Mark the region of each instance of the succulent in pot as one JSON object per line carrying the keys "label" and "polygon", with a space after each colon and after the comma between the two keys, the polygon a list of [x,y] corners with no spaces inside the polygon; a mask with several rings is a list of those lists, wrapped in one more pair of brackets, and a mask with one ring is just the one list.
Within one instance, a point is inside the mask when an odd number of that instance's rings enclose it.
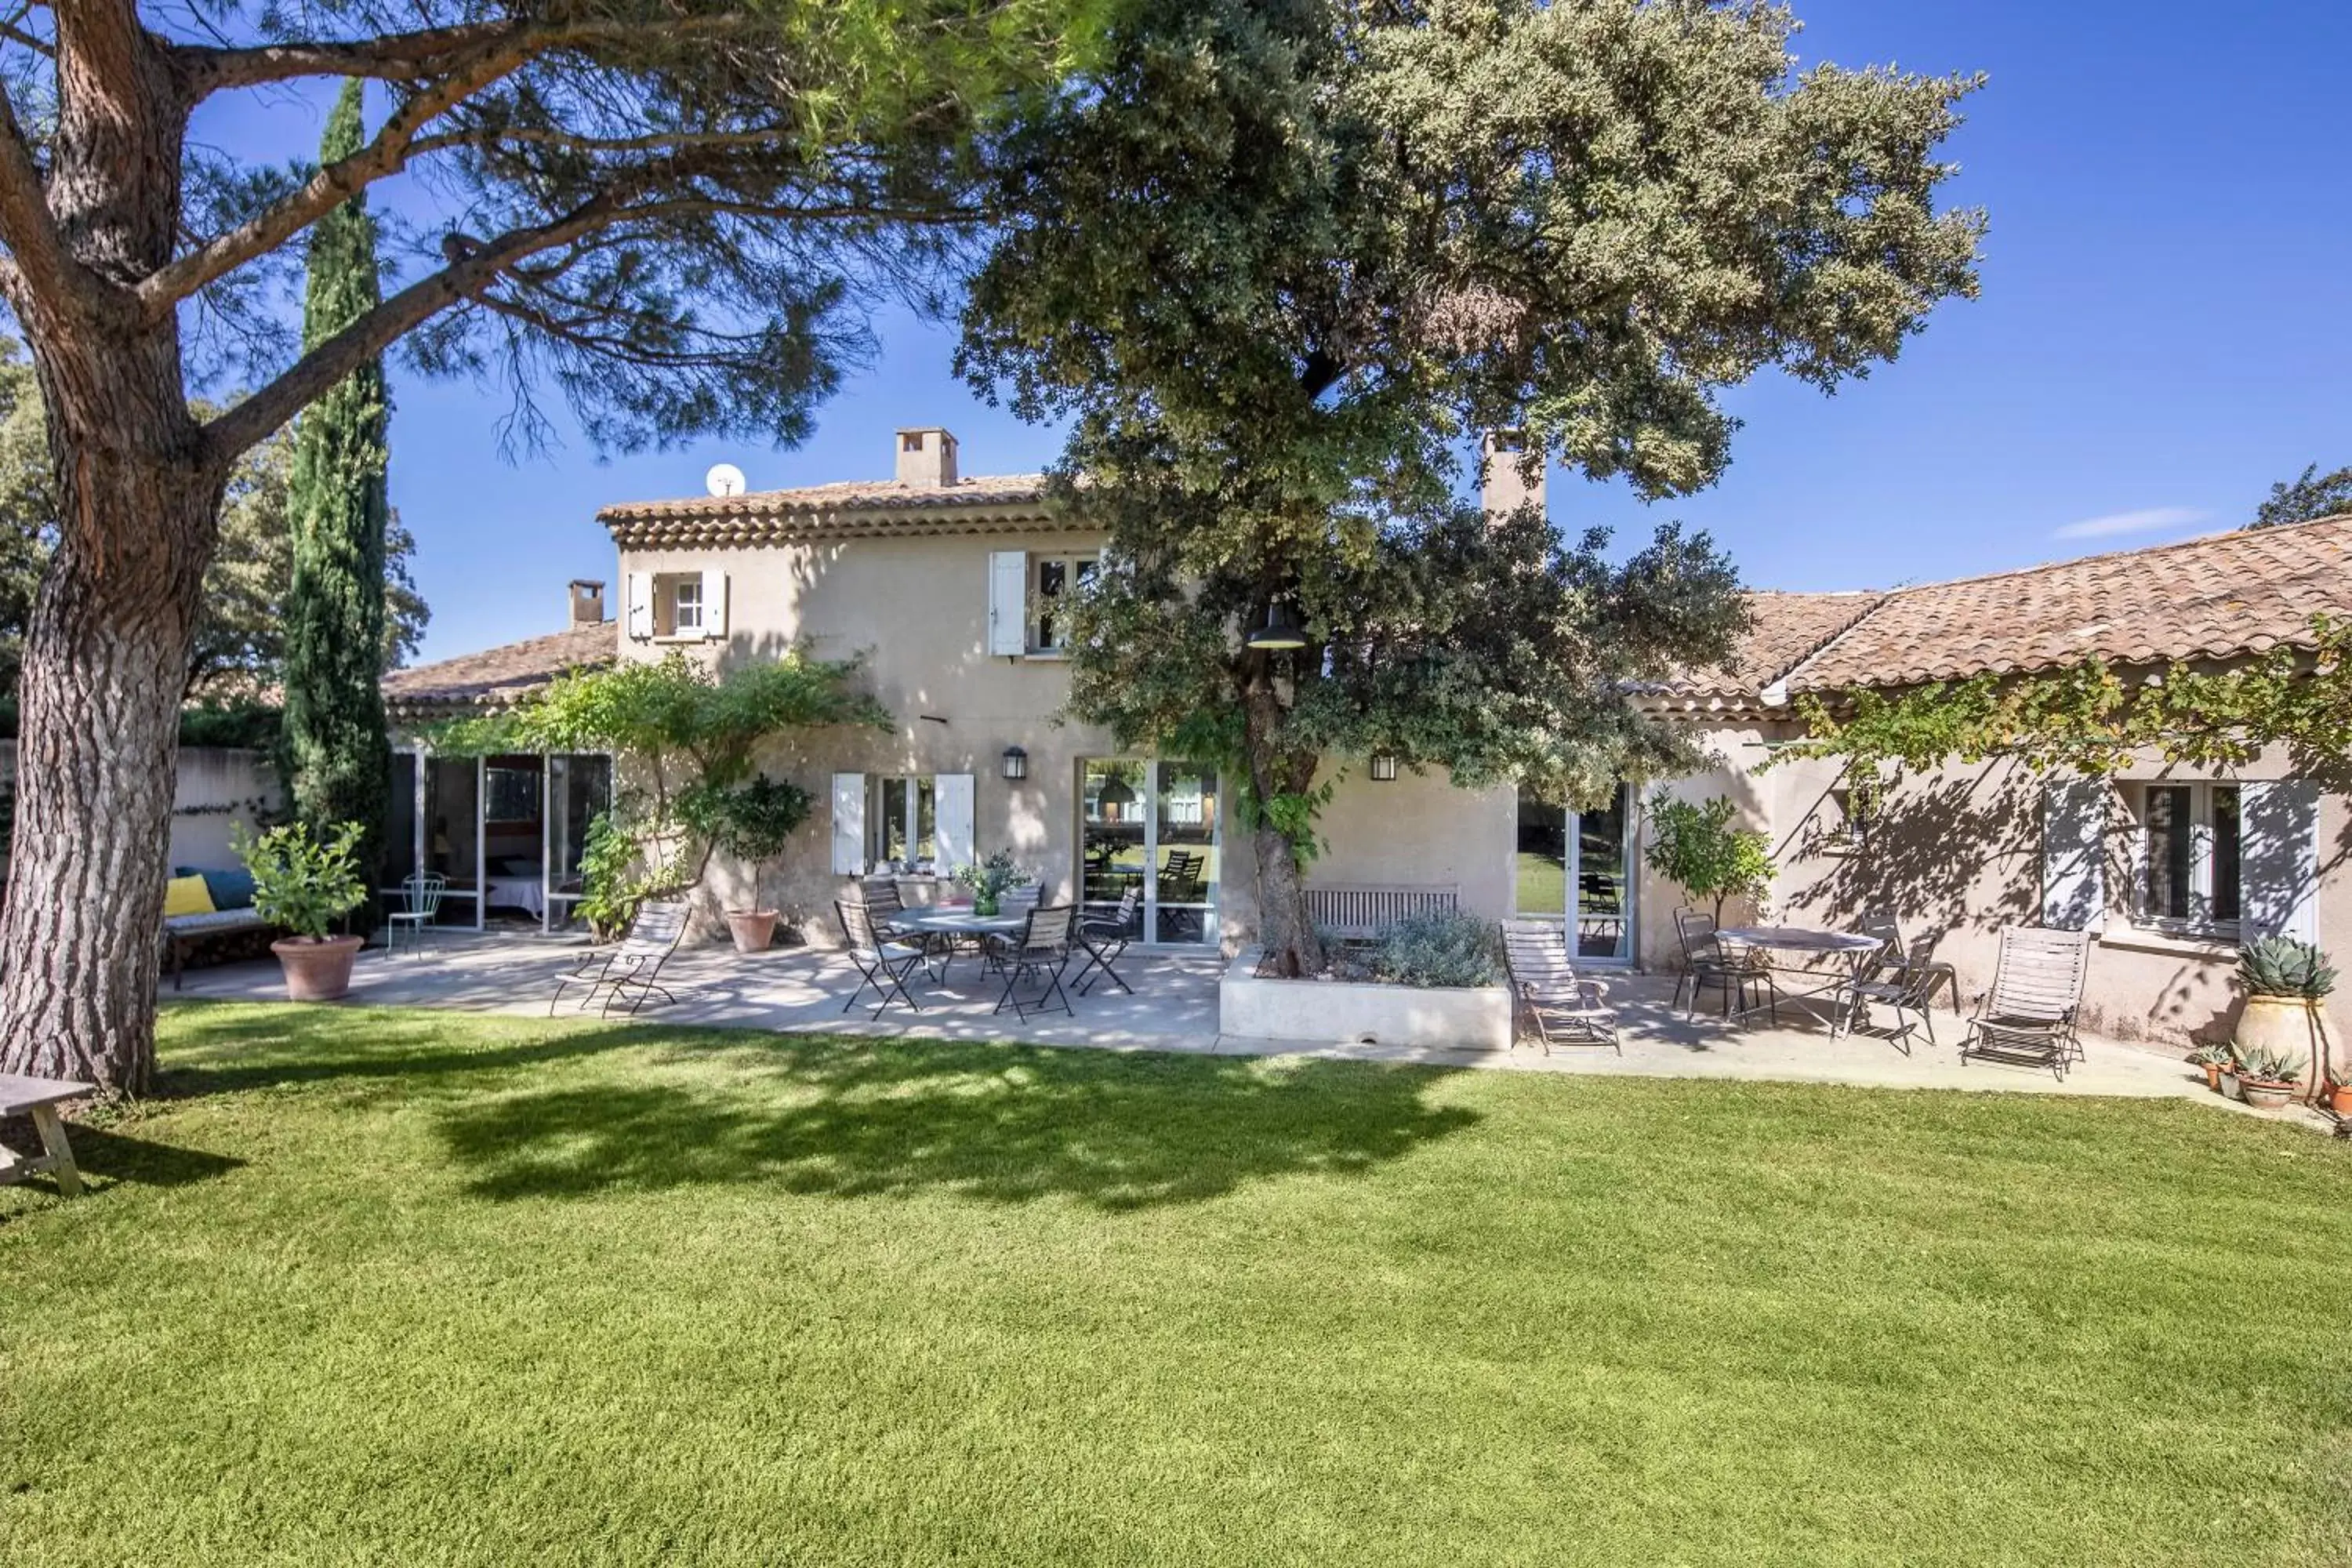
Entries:
{"label": "succulent in pot", "polygon": [[2187,1061],[2203,1070],[2209,1089],[2221,1090],[2222,1073],[2234,1065],[2236,1058],[2232,1048],[2228,1043],[2210,1042],[2197,1047],[2187,1055]]}
{"label": "succulent in pot", "polygon": [[362,830],[360,824],[343,821],[319,834],[304,823],[287,824],[254,837],[240,823],[233,833],[232,846],[255,880],[254,909],[264,920],[291,933],[271,944],[285,973],[289,999],[296,1001],[337,1000],[348,992],[353,960],[363,941],[361,936],[331,934],[345,916],[367,901],[366,887],[359,868],[357,850]]}
{"label": "succulent in pot", "polygon": [[2299,1081],[2297,1087],[2315,1095],[2334,1051],[2323,1000],[2335,989],[2336,974],[2323,951],[2311,943],[2285,936],[2273,936],[2247,944],[2241,954],[2237,976],[2247,993],[2234,1035],[2242,1061],[2251,1052],[2297,1059],[2313,1068],[2307,1082]]}
{"label": "succulent in pot", "polygon": [[2275,1110],[2284,1107],[2295,1092],[2306,1068],[2306,1058],[2262,1047],[2249,1049],[2242,1042],[2238,1054],[2238,1078],[2247,1103],[2257,1110]]}

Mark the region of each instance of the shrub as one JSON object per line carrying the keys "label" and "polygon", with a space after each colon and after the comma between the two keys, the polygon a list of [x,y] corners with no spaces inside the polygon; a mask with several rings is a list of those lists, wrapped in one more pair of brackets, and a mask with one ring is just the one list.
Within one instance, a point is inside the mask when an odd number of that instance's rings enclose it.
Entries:
{"label": "shrub", "polygon": [[2310,943],[2281,935],[2258,940],[2242,950],[2239,964],[2239,977],[2252,995],[2299,997],[2315,1000],[2327,996],[2335,987],[2336,973],[2321,950]]}
{"label": "shrub", "polygon": [[1717,796],[1702,804],[1678,799],[1659,789],[1649,801],[1648,845],[1643,857],[1650,868],[1682,888],[1694,901],[1709,903],[1719,924],[1725,901],[1735,895],[1759,900],[1769,889],[1773,868],[1766,834],[1731,826],[1738,808],[1727,797]]}
{"label": "shrub", "polygon": [[1378,978],[1390,983],[1423,988],[1466,988],[1496,984],[1502,970],[1498,930],[1492,922],[1460,911],[1438,910],[1408,916],[1397,921],[1384,934],[1372,967]]}

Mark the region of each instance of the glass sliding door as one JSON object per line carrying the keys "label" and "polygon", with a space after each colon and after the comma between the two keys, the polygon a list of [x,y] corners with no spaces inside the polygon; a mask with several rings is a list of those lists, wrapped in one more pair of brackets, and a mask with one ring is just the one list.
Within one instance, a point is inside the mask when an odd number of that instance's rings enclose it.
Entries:
{"label": "glass sliding door", "polygon": [[425,760],[423,868],[441,874],[447,880],[436,923],[481,929],[483,762],[480,758],[427,756]]}
{"label": "glass sliding door", "polygon": [[609,808],[612,799],[612,761],[608,756],[554,754],[546,759],[545,844],[544,847],[546,923],[551,930],[568,925],[585,889],[583,867],[589,825],[597,816]]}
{"label": "glass sliding door", "polygon": [[420,868],[420,847],[418,843],[420,758],[415,752],[393,752],[387,775],[386,829],[376,879],[377,890],[386,910],[404,909],[404,880]]}
{"label": "glass sliding door", "polygon": [[1518,801],[1515,912],[1521,919],[1561,921],[1570,935],[1574,959],[1585,963],[1625,963],[1633,958],[1631,786],[1621,786],[1612,801],[1599,810],[1575,813],[1523,790]]}
{"label": "glass sliding door", "polygon": [[1150,762],[1129,759],[1088,759],[1081,764],[1081,896],[1090,916],[1110,913],[1131,889],[1139,897],[1131,931],[1139,941],[1185,945],[1215,944],[1221,934],[1217,913],[1221,868],[1219,778],[1213,767],[1178,761]]}

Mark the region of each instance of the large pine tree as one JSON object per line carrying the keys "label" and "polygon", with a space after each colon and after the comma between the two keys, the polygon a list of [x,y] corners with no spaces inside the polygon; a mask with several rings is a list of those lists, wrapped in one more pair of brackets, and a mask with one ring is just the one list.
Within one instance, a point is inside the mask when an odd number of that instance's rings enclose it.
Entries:
{"label": "large pine tree", "polygon": [[[298,816],[316,826],[349,820],[363,825],[363,866],[376,866],[383,830],[389,751],[380,676],[386,605],[388,404],[383,362],[372,357],[317,401],[297,422],[289,509],[294,563],[286,608],[284,727],[289,788]],[[306,350],[335,337],[382,302],[375,230],[362,196],[357,195],[319,222],[310,237],[304,331]],[[362,145],[362,82],[347,82],[329,119],[320,152],[322,167],[349,157]]]}

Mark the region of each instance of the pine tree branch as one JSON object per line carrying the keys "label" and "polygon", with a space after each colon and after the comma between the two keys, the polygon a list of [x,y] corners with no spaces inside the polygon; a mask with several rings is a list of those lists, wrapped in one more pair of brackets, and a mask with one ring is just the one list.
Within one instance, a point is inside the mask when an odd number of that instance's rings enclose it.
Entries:
{"label": "pine tree branch", "polygon": [[48,209],[43,181],[14,109],[5,92],[0,92],[0,241],[12,263],[8,274],[0,277],[12,308],[23,321],[36,298],[56,306],[94,293],[94,280],[67,249]]}

